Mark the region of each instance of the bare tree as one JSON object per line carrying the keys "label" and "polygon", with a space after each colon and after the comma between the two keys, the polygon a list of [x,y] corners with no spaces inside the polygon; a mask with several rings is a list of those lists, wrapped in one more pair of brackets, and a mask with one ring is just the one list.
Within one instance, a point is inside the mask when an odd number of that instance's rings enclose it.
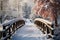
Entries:
{"label": "bare tree", "polygon": [[60,9],[60,1],[58,0],[35,0],[35,4],[37,4],[34,8],[34,9],[36,13],[37,14],[38,14],[44,18],[45,19],[49,17],[50,22],[51,21],[55,21],[55,25],[57,26],[57,19],[58,15],[57,17],[58,10]]}
{"label": "bare tree", "polygon": [[28,6],[28,4],[26,2],[22,8],[24,18],[29,18],[29,16],[31,13],[31,6]]}

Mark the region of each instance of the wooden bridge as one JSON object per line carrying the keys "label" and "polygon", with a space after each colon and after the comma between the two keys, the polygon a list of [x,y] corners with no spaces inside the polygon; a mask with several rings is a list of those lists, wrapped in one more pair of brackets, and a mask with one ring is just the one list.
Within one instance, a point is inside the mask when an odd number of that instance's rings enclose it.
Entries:
{"label": "wooden bridge", "polygon": [[53,23],[48,21],[49,20],[45,20],[41,18],[37,18],[36,20],[35,18],[35,23],[40,30],[45,34],[49,35],[50,37],[54,37],[54,24]]}
{"label": "wooden bridge", "polygon": [[25,23],[26,22],[22,19],[15,18],[17,19],[14,19],[6,23],[2,24],[3,31],[2,29],[0,32],[0,40],[5,40],[10,39],[10,38],[18,28],[22,27]]}
{"label": "wooden bridge", "polygon": [[[10,39],[13,34],[14,34],[16,30],[22,27],[25,23],[26,22],[22,19],[15,18],[17,19],[14,19],[6,23],[2,24],[3,31],[2,29],[0,32],[0,36],[1,34],[0,39],[1,40],[6,40]],[[52,37],[54,37],[54,24],[51,22],[47,21],[43,19],[38,18],[34,20],[36,21],[34,22],[37,26],[43,33],[48,35]]]}

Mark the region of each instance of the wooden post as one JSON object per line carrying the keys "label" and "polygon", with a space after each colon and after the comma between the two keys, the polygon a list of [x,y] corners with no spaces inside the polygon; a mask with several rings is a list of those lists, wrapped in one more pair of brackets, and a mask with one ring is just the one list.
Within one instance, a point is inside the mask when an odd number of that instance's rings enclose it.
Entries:
{"label": "wooden post", "polygon": [[[6,35],[6,32],[3,32],[3,37],[7,36]],[[3,30],[4,30],[6,26],[3,26]]]}
{"label": "wooden post", "polygon": [[[9,34],[11,37],[11,29],[9,27]],[[9,38],[10,40],[10,37]]]}
{"label": "wooden post", "polygon": [[15,33],[15,27],[16,27],[15,23],[13,23],[13,30]]}
{"label": "wooden post", "polygon": [[[52,30],[51,34],[54,35],[54,30]],[[54,28],[54,24],[52,24],[51,27]]]}
{"label": "wooden post", "polygon": [[58,26],[57,19],[57,15],[56,13],[55,22],[55,26],[57,27]]}

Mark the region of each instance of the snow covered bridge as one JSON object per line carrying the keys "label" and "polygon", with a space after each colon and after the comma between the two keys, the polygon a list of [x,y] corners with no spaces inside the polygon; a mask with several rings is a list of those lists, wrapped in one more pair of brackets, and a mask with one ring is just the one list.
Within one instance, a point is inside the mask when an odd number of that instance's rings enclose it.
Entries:
{"label": "snow covered bridge", "polygon": [[[38,29],[37,25],[36,25],[30,21],[29,19],[28,20],[24,20],[23,19],[21,20],[17,18],[17,20],[16,19],[14,19],[6,23],[2,24],[3,25],[3,30],[0,31],[0,33],[2,33],[0,34],[2,38],[1,38],[3,40],[11,39],[11,40],[52,40],[52,39],[47,39],[47,34],[46,33],[49,32],[49,34],[54,35],[52,33],[53,32],[53,28],[52,29],[50,24],[50,28],[48,28],[48,31],[47,31],[44,35],[43,32],[40,30],[40,28]],[[44,26],[44,27],[48,25],[45,25],[45,26],[43,25],[42,26]],[[38,23],[39,24],[39,22]],[[42,21],[41,21],[42,22]],[[43,23],[44,23],[44,22]],[[48,24],[49,25],[49,24]],[[24,26],[23,26],[24,25]],[[21,28],[20,28],[21,27]],[[41,28],[42,29],[42,28]],[[44,28],[45,29],[45,28]],[[50,28],[51,28],[51,29]],[[18,29],[18,30],[17,30]],[[45,30],[44,30],[45,31]],[[2,34],[2,35],[1,34]]]}
{"label": "snow covered bridge", "polygon": [[[29,20],[27,18],[27,20],[16,18],[17,19],[13,19],[7,22],[3,23],[2,24],[0,27],[0,36],[1,40],[5,40],[9,39],[14,40],[41,40],[39,39],[43,40],[41,39],[46,40],[47,40],[47,35],[42,33],[36,26],[36,25]],[[24,26],[23,27],[23,25],[24,25]],[[20,29],[20,27],[21,27],[21,28]],[[18,30],[17,31],[17,29],[18,29]]]}
{"label": "snow covered bridge", "polygon": [[18,28],[22,27],[25,23],[26,22],[22,19],[17,18],[10,20],[1,24],[0,27],[0,40],[6,40],[11,38],[11,37],[15,32]]}
{"label": "snow covered bridge", "polygon": [[40,30],[44,33],[50,35],[48,36],[54,37],[54,23],[47,20],[41,18],[37,18],[36,20],[35,18],[35,23]]}
{"label": "snow covered bridge", "polygon": [[42,33],[36,26],[34,23],[28,22],[24,25],[24,26],[17,30],[12,37],[12,39],[10,40],[47,40],[47,35]]}

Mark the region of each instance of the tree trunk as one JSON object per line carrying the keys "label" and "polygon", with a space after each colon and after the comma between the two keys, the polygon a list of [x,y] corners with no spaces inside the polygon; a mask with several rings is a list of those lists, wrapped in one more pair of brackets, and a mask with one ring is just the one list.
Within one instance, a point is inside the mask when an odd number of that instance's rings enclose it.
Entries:
{"label": "tree trunk", "polygon": [[55,27],[59,26],[58,25],[57,20],[57,14],[56,12],[55,23]]}

